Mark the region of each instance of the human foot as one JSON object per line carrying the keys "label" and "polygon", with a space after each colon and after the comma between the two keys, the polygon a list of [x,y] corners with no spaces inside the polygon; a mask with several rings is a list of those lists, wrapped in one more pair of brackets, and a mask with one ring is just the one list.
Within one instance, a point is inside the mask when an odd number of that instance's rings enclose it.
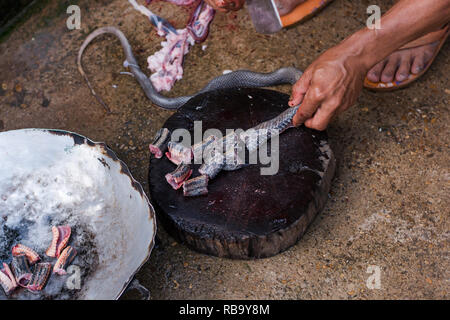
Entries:
{"label": "human foot", "polygon": [[306,1],[304,0],[275,0],[275,4],[276,4],[279,15],[281,16],[285,15],[289,13],[294,9],[300,4]]}
{"label": "human foot", "polygon": [[385,59],[371,68],[367,74],[367,79],[372,82],[377,83],[377,82],[390,83],[394,81],[401,82],[409,78],[410,74],[418,74],[427,67],[438,47],[439,41],[433,43],[417,47],[399,50],[393,53]]}

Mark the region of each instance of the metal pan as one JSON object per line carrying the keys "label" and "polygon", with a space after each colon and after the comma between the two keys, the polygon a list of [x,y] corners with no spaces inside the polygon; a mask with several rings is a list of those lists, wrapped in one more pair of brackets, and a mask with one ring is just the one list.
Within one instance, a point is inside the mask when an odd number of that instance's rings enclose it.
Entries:
{"label": "metal pan", "polygon": [[[6,297],[0,287],[0,298],[17,299],[118,299],[130,283],[137,272],[149,257],[154,244],[156,229],[155,215],[154,210],[141,186],[131,175],[126,165],[103,143],[94,142],[85,137],[75,133],[58,130],[36,129],[24,129],[4,132],[0,133],[0,260],[7,262],[12,244],[19,242],[35,249],[45,261],[51,259],[43,254],[51,239],[50,225],[61,224],[70,224],[74,231],[71,241],[79,253],[73,264],[81,270],[81,286],[68,288],[66,280],[53,274],[44,290],[36,295],[22,289]],[[141,288],[134,281],[133,288]]]}

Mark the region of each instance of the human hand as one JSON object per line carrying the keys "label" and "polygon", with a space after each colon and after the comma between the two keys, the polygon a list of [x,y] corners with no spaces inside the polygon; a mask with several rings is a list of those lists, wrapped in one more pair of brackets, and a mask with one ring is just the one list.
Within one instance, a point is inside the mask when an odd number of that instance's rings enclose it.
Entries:
{"label": "human hand", "polygon": [[293,120],[294,125],[298,126],[304,123],[306,127],[318,130],[325,130],[332,118],[336,115],[346,110],[355,103],[362,89],[365,75],[367,72],[367,68],[360,60],[357,55],[350,54],[343,46],[339,45],[330,49],[324,53],[307,68],[301,78],[297,81],[293,87],[289,105],[292,107],[302,103]]}
{"label": "human hand", "polygon": [[222,12],[226,12],[231,10],[236,11],[242,8],[244,4],[245,0],[205,0],[210,6],[217,10]]}

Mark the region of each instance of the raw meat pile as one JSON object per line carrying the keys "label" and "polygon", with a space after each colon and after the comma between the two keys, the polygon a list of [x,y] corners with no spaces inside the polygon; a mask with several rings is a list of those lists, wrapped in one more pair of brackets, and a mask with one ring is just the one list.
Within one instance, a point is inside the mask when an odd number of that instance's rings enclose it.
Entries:
{"label": "raw meat pile", "polygon": [[[34,250],[21,244],[17,244],[12,249],[12,257],[11,266],[4,262],[0,271],[0,284],[7,295],[11,294],[19,286],[27,289],[32,292],[41,291],[46,285],[52,270],[52,264],[49,262],[38,262],[42,259]],[[66,269],[74,259],[77,253],[73,247],[67,246],[71,233],[71,226],[52,226],[53,239],[46,252],[47,257],[58,258],[53,266],[53,273],[60,275],[66,275]],[[30,266],[34,266],[32,271]]]}
{"label": "raw meat pile", "polygon": [[[157,28],[158,35],[167,38],[161,44],[163,48],[148,58],[148,67],[153,73],[150,78],[153,85],[158,92],[163,90],[170,91],[176,81],[181,79],[183,75],[183,63],[184,57],[189,51],[190,47],[196,42],[203,42],[206,38],[208,34],[209,26],[214,16],[214,9],[202,1],[200,1],[190,18],[186,28],[177,30],[166,20],[156,15],[143,5],[139,5],[135,0],[128,0],[135,9],[148,17],[153,25]],[[195,2],[194,0],[166,0],[178,5],[189,5]]]}
{"label": "raw meat pile", "polygon": [[[165,175],[167,182],[176,190],[183,186],[183,195],[187,197],[204,195],[208,194],[208,186],[209,180],[214,179],[221,170],[232,171],[245,167],[245,160],[242,156],[245,147],[251,153],[255,152],[259,147],[275,136],[277,136],[286,130],[293,127],[292,119],[300,106],[288,108],[276,117],[262,123],[239,134],[235,132],[230,133],[222,138],[218,138],[212,135],[200,142],[188,147],[184,146],[183,144],[171,141],[170,132],[167,128],[161,128],[157,133],[153,141],[149,146],[151,154],[158,158],[162,158],[164,151],[167,158],[178,167],[175,170]],[[191,165],[193,159],[204,159],[198,170],[200,176],[188,180],[191,176],[193,172]],[[223,149],[224,145],[226,148],[225,152]]]}

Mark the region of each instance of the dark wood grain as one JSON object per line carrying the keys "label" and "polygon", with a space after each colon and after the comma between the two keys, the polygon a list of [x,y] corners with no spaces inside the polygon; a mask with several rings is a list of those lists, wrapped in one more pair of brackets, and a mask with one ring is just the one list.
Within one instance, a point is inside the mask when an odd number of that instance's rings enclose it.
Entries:
{"label": "dark wood grain", "polygon": [[[280,166],[277,175],[265,176],[260,174],[260,165],[253,165],[231,172],[223,171],[209,183],[209,195],[185,199],[181,190],[176,191],[171,188],[164,178],[165,174],[174,170],[175,166],[164,157],[160,159],[151,159],[149,177],[151,198],[155,206],[158,218],[164,225],[168,232],[184,243],[197,251],[222,257],[237,258],[260,258],[274,255],[292,246],[301,238],[307,227],[325,204],[335,168],[334,156],[326,141],[326,134],[302,127],[289,129],[280,136]],[[203,131],[209,128],[217,128],[223,132],[227,129],[247,129],[276,116],[287,107],[288,96],[275,91],[260,89],[226,89],[199,95],[192,99],[167,120],[165,126],[171,131],[178,128],[186,128],[192,132],[194,121],[202,121]]]}

